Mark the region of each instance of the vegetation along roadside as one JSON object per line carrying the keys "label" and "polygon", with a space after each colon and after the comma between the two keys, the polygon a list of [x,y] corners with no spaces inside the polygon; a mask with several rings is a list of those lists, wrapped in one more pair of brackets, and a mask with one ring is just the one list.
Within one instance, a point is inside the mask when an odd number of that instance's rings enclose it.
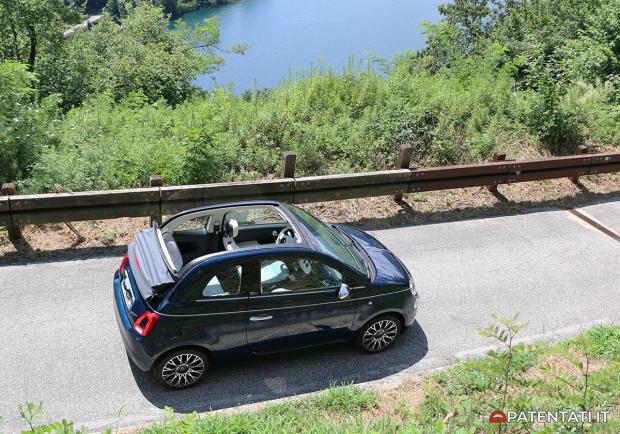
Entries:
{"label": "vegetation along roadside", "polygon": [[579,142],[594,145],[600,150],[618,149],[620,139],[620,0],[454,1],[441,7],[442,20],[426,25],[427,47],[419,52],[399,53],[378,68],[353,64],[340,73],[320,68],[270,89],[255,89],[237,97],[226,87],[207,92],[194,87],[193,80],[200,74],[216,71],[223,61],[221,50],[243,53],[247,46],[221,47],[216,19],[180,32],[168,32],[168,16],[149,0],[127,2],[127,13],[120,18],[107,16],[89,30],[79,30],[66,40],[61,33],[80,13],[73,2],[33,0],[28,2],[0,1],[0,31],[0,181],[16,181],[20,192],[76,191],[145,186],[151,174],[161,174],[169,185],[272,177],[278,171],[283,150],[297,151],[299,174],[345,173],[390,168],[397,148],[405,142],[414,146],[414,165],[433,165],[488,160],[494,151],[503,151],[512,157],[571,154]]}
{"label": "vegetation along roadside", "polygon": [[[490,351],[487,356],[463,361],[449,368],[420,377],[413,377],[393,388],[363,388],[351,385],[340,386],[312,396],[275,404],[268,404],[254,410],[218,412],[199,415],[195,413],[178,418],[170,407],[165,410],[162,422],[138,428],[124,429],[110,428],[107,432],[158,433],[352,433],[482,433],[486,432],[527,433],[619,432],[620,425],[620,325],[598,325],[577,336],[552,345],[516,343],[519,333],[526,325],[515,316],[511,318],[494,317],[494,321],[480,333],[499,343],[499,349]],[[592,412],[600,418],[595,421],[560,420],[552,422],[513,419],[507,423],[490,423],[489,418],[494,410],[527,414],[532,411],[548,414]],[[39,423],[43,415],[43,405],[25,404],[21,409],[22,416],[34,432],[85,432],[66,421],[44,424]]]}

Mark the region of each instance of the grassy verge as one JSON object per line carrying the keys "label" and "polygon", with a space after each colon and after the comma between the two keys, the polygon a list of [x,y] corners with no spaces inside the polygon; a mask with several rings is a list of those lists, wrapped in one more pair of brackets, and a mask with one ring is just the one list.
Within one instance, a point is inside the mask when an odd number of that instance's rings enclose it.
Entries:
{"label": "grassy verge", "polygon": [[[499,318],[480,334],[500,341],[504,349],[490,351],[485,357],[466,360],[450,368],[421,377],[412,377],[393,389],[367,389],[351,385],[336,387],[312,396],[264,406],[253,410],[234,410],[204,414],[194,413],[178,418],[172,408],[165,408],[162,422],[139,428],[133,428],[122,432],[153,434],[217,433],[222,434],[260,433],[437,433],[579,433],[591,432],[620,433],[620,325],[599,325],[577,336],[553,345],[515,343],[514,338],[525,324],[518,324],[516,315],[513,319]],[[499,409],[517,414],[521,412],[608,412],[607,421],[583,422],[570,420],[549,422],[515,420],[500,424],[488,422],[491,412]],[[28,403],[19,407],[21,417],[33,433],[86,433],[86,429],[76,429],[73,423],[64,420],[43,425],[38,424],[44,418],[43,405]],[[109,434],[119,431],[111,428],[104,432]]]}
{"label": "grassy verge", "polygon": [[[171,411],[164,422],[145,428],[143,433],[290,433],[294,432],[315,433],[375,433],[454,433],[499,432],[521,433],[538,432],[620,432],[620,326],[605,325],[595,327],[579,336],[552,346],[539,344],[531,346],[516,345],[509,351],[492,352],[487,357],[465,361],[447,370],[437,372],[417,381],[405,383],[396,389],[379,391],[366,390],[355,386],[336,387],[313,397],[282,404],[268,405],[259,410],[200,416],[195,413],[177,420]],[[502,407],[504,379],[509,354],[513,354],[509,366],[505,409],[516,411],[595,411],[600,410],[611,411],[611,418],[605,423],[583,424],[572,422],[548,424],[521,422],[514,422],[503,425],[489,423],[488,418],[492,410]],[[499,335],[504,330],[500,324]]]}

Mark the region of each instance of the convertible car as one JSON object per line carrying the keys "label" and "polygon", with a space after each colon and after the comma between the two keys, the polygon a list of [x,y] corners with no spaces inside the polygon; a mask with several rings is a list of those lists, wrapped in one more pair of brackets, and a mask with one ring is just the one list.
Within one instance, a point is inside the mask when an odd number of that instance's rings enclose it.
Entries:
{"label": "convertible car", "polygon": [[203,378],[214,361],[283,351],[339,341],[351,341],[363,351],[370,353],[382,352],[393,343],[405,327],[413,324],[417,309],[418,295],[410,274],[400,260],[376,239],[361,231],[348,226],[325,224],[303,210],[291,205],[268,201],[255,201],[205,206],[180,213],[170,218],[160,228],[156,225],[137,234],[113,278],[116,318],[128,355],[141,370],[150,371],[166,386],[178,389],[192,386]]}

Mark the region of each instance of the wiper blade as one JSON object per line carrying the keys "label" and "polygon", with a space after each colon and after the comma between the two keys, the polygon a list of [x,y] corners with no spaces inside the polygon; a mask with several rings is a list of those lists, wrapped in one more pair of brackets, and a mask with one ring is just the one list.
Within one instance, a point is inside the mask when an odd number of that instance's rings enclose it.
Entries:
{"label": "wiper blade", "polygon": [[346,238],[353,247],[359,254],[359,258],[362,262],[368,273],[371,273],[371,264],[370,260],[367,255],[367,253],[356,239],[350,235],[345,231],[335,225],[331,225],[337,232]]}
{"label": "wiper blade", "polygon": [[361,252],[365,252],[361,245],[355,238],[351,236],[345,231],[338,227],[334,225],[332,225],[338,232],[346,237],[356,249],[357,250]]}

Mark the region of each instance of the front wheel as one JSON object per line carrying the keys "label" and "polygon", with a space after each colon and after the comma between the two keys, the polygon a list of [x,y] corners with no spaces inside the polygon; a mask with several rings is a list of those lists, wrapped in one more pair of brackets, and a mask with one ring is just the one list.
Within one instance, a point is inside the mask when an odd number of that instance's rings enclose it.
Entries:
{"label": "front wheel", "polygon": [[192,349],[182,349],[173,352],[165,356],[156,364],[154,373],[157,379],[166,386],[173,389],[183,389],[194,385],[200,381],[205,375],[209,366],[209,362],[208,358],[203,352]]}
{"label": "front wheel", "polygon": [[355,343],[358,348],[369,353],[375,353],[383,351],[393,343],[400,334],[402,330],[402,325],[400,320],[394,315],[385,315],[376,318],[367,323],[360,331],[356,339]]}

